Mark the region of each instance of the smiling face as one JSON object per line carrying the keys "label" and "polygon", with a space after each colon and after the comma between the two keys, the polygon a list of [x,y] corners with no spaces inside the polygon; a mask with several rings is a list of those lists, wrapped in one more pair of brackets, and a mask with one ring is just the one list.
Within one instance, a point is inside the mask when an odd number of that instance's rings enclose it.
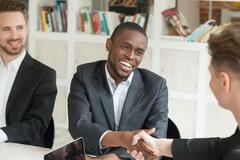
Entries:
{"label": "smiling face", "polygon": [[141,33],[137,31],[128,29],[124,29],[116,36],[112,39],[108,39],[106,43],[106,48],[109,52],[107,64],[107,68],[111,76],[116,82],[118,84],[127,79],[127,78],[130,74],[132,72],[138,67],[142,60],[145,51],[147,47],[147,40],[145,36]]}
{"label": "smiling face", "polygon": [[1,52],[7,54],[5,55],[15,56],[19,54],[21,52],[25,45],[28,29],[26,20],[24,16],[21,12],[16,11],[13,12],[4,12],[0,13],[0,50]]}

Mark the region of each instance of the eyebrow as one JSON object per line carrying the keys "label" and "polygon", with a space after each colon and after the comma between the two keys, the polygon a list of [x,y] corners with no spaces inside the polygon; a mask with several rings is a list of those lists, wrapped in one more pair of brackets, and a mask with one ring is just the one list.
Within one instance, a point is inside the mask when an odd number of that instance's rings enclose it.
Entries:
{"label": "eyebrow", "polygon": [[[145,48],[140,46],[135,46],[138,47],[136,49],[145,51],[147,49],[143,49]],[[125,41],[121,44],[126,44],[132,46],[133,46],[132,43],[128,42],[129,41]]]}
{"label": "eyebrow", "polygon": [[11,26],[5,25],[7,26],[1,26],[0,28],[9,28],[20,27],[24,27],[24,25],[20,24],[21,25],[17,25],[13,27]]}

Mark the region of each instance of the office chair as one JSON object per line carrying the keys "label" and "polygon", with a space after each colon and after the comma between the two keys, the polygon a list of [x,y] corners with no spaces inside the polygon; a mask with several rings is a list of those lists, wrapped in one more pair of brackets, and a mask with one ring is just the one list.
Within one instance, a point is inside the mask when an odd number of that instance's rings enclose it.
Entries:
{"label": "office chair", "polygon": [[[168,123],[167,134],[167,138],[176,139],[180,138],[180,133],[175,123],[169,118],[168,119]],[[162,160],[173,160],[173,158],[171,158],[163,156],[161,159]]]}
{"label": "office chair", "polygon": [[43,136],[44,142],[43,147],[50,148],[52,148],[54,140],[54,122],[52,117],[49,123],[49,125],[46,131]]}

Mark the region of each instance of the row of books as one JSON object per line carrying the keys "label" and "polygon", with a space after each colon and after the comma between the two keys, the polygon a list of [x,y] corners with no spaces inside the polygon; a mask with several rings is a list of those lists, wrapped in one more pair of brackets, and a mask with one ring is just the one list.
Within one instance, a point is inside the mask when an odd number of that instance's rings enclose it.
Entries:
{"label": "row of books", "polygon": [[141,27],[146,28],[147,22],[147,14],[142,13],[138,13],[134,15],[129,15],[125,16],[124,21],[125,22],[134,22],[140,25]]}
{"label": "row of books", "polygon": [[59,1],[56,1],[56,5],[54,6],[40,6],[39,9],[39,16],[40,14],[39,21],[39,31],[48,32],[67,32],[67,2],[63,0]]}
{"label": "row of books", "polygon": [[[78,27],[80,32],[90,34],[106,35],[110,35],[118,24],[120,24],[120,17],[119,13],[113,12],[93,11],[84,10],[80,10],[79,19],[80,19],[79,22]],[[124,16],[123,22],[134,22],[138,24],[145,29],[146,29],[147,22],[148,16],[147,18],[146,14],[138,13],[134,15],[128,15]]]}
{"label": "row of books", "polygon": [[79,18],[79,22],[78,27],[80,32],[83,33],[91,34],[106,35],[110,35],[118,24],[120,24],[119,14],[115,12],[111,12],[95,11],[84,10],[80,10]]}

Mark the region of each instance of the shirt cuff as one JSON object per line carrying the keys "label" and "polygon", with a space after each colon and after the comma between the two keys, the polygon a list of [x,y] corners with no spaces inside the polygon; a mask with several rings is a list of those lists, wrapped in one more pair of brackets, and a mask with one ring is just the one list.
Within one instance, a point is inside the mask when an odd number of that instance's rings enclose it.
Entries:
{"label": "shirt cuff", "polygon": [[3,142],[7,141],[8,139],[8,138],[5,132],[1,129],[0,130],[0,143]]}
{"label": "shirt cuff", "polygon": [[99,141],[99,145],[100,149],[101,149],[108,148],[101,145],[103,144],[101,143],[104,136],[109,132],[111,131],[109,130],[105,131],[101,136]]}

